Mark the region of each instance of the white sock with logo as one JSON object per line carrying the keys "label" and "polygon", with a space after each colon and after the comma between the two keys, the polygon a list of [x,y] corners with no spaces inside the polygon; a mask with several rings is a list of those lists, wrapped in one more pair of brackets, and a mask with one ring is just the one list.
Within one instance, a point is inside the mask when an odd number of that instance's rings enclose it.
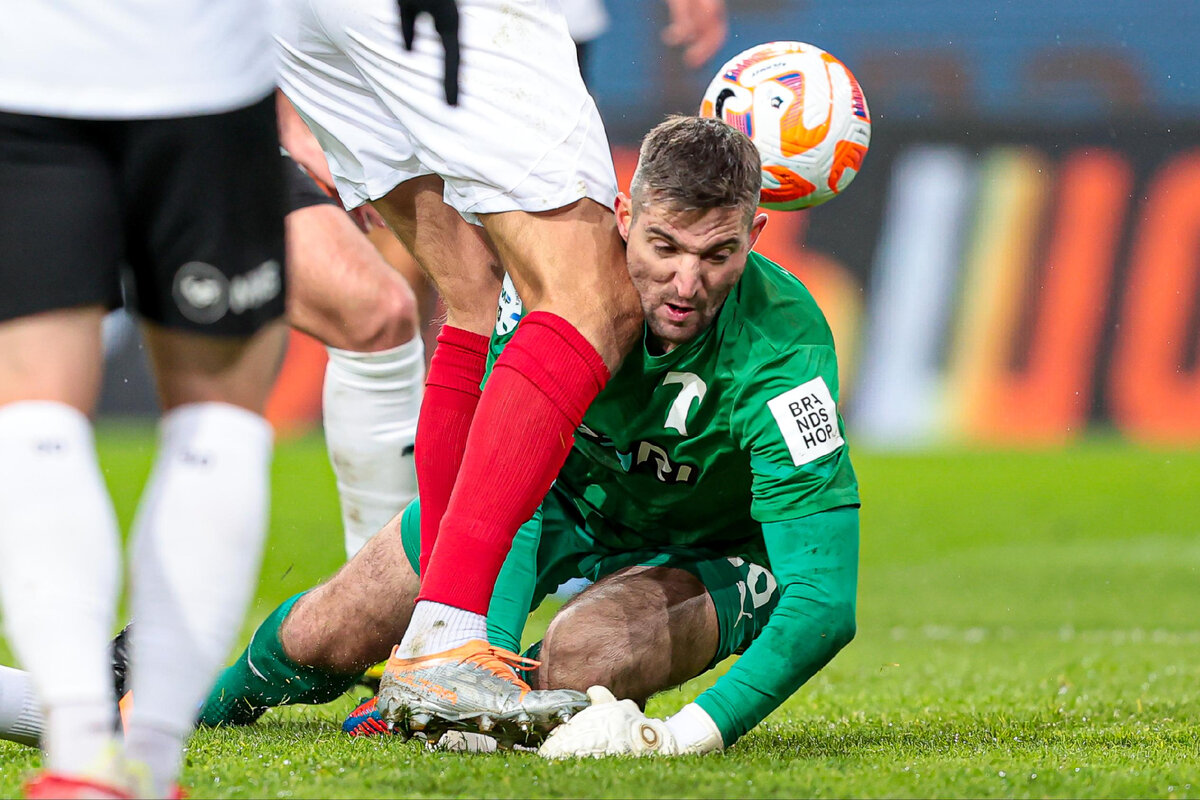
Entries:
{"label": "white sock with logo", "polygon": [[267,520],[269,472],[273,433],[265,418],[241,408],[219,403],[200,403],[178,407],[163,417],[157,459],[137,515],[132,546],[131,633],[130,686],[134,700],[126,735],[126,755],[149,766],[155,791],[166,794],[179,775],[182,743],[193,726],[200,705],[239,632],[257,578]]}
{"label": "white sock with logo", "polygon": [[425,366],[423,342],[417,337],[403,345],[383,351],[363,353],[327,348],[329,356],[323,391],[323,420],[327,449],[336,477],[342,512],[347,558],[351,557],[417,495],[413,450],[417,419],[423,393]]}
{"label": "white sock with logo", "polygon": [[119,537],[114,511],[97,463],[91,426],[86,416],[71,406],[55,402],[19,402],[0,407],[0,589],[6,633],[20,663],[28,670],[38,696],[46,707],[47,725],[43,739],[47,768],[69,774],[84,774],[106,752],[113,740],[115,702],[109,653],[119,581]]}

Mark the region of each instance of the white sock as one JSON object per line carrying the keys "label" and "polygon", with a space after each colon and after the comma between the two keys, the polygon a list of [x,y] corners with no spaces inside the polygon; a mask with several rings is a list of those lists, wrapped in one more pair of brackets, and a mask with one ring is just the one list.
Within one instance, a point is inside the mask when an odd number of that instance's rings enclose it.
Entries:
{"label": "white sock", "polygon": [[0,407],[0,587],[7,635],[19,661],[30,673],[37,695],[45,705],[48,722],[44,739],[47,768],[70,774],[83,774],[110,746],[113,736],[115,702],[109,653],[119,580],[119,549],[116,517],[98,466],[90,422],[78,409],[56,402],[19,402]]}
{"label": "white sock", "polygon": [[0,738],[31,746],[37,746],[45,724],[44,718],[35,692],[32,679],[27,672],[0,665]]}
{"label": "white sock", "polygon": [[329,357],[323,389],[323,420],[327,447],[336,478],[341,503],[347,558],[351,557],[417,495],[413,450],[417,419],[423,392],[425,365],[423,342],[419,337],[392,349],[364,354],[327,347]]}
{"label": "white sock", "polygon": [[440,653],[460,646],[474,639],[487,640],[487,616],[433,601],[421,600],[416,603],[411,620],[399,646],[401,658],[411,658]]}
{"label": "white sock", "polygon": [[132,546],[131,608],[132,617],[130,683],[134,701],[126,736],[126,755],[149,766],[155,792],[166,793],[178,778],[182,743],[193,726],[198,709],[239,632],[257,577],[267,519],[269,472],[273,433],[266,419],[238,407],[217,403],[200,403],[179,407],[163,417],[157,459],[138,511]]}

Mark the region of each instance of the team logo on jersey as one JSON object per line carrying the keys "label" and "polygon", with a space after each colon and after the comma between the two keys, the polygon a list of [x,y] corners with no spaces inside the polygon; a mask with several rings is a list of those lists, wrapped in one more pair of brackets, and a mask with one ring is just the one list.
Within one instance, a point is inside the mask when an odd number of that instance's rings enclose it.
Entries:
{"label": "team logo on jersey", "polygon": [[515,329],[523,315],[523,304],[509,275],[505,274],[502,284],[495,328],[495,334],[504,335],[509,333]]}
{"label": "team logo on jersey", "polygon": [[796,466],[808,463],[835,451],[845,443],[839,429],[836,406],[824,379],[817,377],[769,400],[767,404],[777,423],[787,445],[793,461]]}
{"label": "team logo on jersey", "polygon": [[673,428],[684,436],[688,436],[687,425],[687,418],[694,401],[697,406],[702,403],[707,390],[705,382],[695,374],[688,372],[668,372],[662,383],[663,386],[674,385],[680,385],[681,389],[669,408],[664,427]]}
{"label": "team logo on jersey", "polygon": [[182,315],[190,321],[203,324],[213,323],[221,319],[229,310],[229,283],[223,273],[214,266],[205,262],[193,261],[184,264],[176,273],[173,283],[173,297]]}

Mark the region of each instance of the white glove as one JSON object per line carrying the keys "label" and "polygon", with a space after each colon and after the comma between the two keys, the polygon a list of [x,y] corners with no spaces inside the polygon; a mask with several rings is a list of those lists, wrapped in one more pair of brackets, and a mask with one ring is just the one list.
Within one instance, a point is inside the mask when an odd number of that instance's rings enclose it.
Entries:
{"label": "white glove", "polygon": [[[697,706],[691,705],[671,720],[648,718],[632,700],[617,700],[609,690],[600,686],[592,686],[587,692],[591,705],[554,730],[538,750],[539,754],[550,759],[615,756],[678,755],[688,753],[703,753],[722,749],[723,744],[715,723]],[[686,729],[681,730],[671,723],[678,718],[685,718]]]}

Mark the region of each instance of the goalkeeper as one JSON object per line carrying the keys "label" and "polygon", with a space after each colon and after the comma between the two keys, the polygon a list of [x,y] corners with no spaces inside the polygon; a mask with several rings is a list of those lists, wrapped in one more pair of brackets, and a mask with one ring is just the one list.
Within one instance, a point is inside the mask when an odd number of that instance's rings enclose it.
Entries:
{"label": "goalkeeper", "polygon": [[[595,581],[557,613],[529,663],[497,649],[490,669],[520,669],[533,689],[589,689],[593,705],[559,727],[541,747],[545,756],[707,752],[731,746],[822,668],[854,636],[858,551],[858,491],[837,409],[838,377],[833,341],[822,313],[799,280],[751,250],[767,219],[756,211],[760,185],[759,156],[748,138],[719,121],[678,116],[655,127],[644,140],[629,197],[619,196],[616,215],[646,319],[644,338],[587,412],[569,457],[537,515],[520,530],[501,573],[489,611],[489,642],[516,652],[527,613],[566,579],[582,576]],[[354,684],[366,667],[381,660],[406,629],[418,589],[419,507],[414,502],[326,584],[287,600],[259,626],[245,652],[223,673],[200,714],[202,724],[248,724],[273,705],[332,701]],[[639,708],[656,692],[679,684],[744,651],[744,655],[710,688],[667,720],[647,719]],[[382,720],[389,706],[386,679],[383,691],[347,719],[347,729],[359,733],[416,728],[412,719]],[[492,343],[492,356],[504,346],[521,315],[520,301],[507,283]]]}
{"label": "goalkeeper", "polygon": [[[657,126],[644,140],[630,195],[617,198],[617,219],[646,318],[645,338],[588,411],[571,454],[536,517],[522,528],[507,559],[489,613],[489,641],[516,652],[527,613],[567,578],[582,576],[595,582],[561,609],[532,655],[541,662],[524,673],[533,689],[603,687],[636,703],[609,702],[606,692],[592,692],[593,705],[556,731],[541,748],[546,755],[706,752],[730,746],[820,670],[854,636],[858,549],[858,491],[837,409],[838,375],[833,342],[824,317],[806,289],[787,272],[750,250],[767,220],[756,209],[760,185],[759,157],[750,140],[718,121],[678,116]],[[258,629],[245,653],[222,676],[201,713],[204,724],[249,722],[273,704],[327,702],[350,687],[364,668],[386,656],[405,628],[418,587],[419,506],[413,503],[328,583],[284,603]],[[696,700],[665,721],[641,718],[640,708],[651,694],[686,681],[743,650],[745,655]],[[505,288],[491,351],[502,349],[522,311],[510,283]],[[374,700],[347,722],[360,733],[384,727],[371,711]],[[522,666],[502,656],[496,669]],[[388,707],[386,681],[379,708]]]}

